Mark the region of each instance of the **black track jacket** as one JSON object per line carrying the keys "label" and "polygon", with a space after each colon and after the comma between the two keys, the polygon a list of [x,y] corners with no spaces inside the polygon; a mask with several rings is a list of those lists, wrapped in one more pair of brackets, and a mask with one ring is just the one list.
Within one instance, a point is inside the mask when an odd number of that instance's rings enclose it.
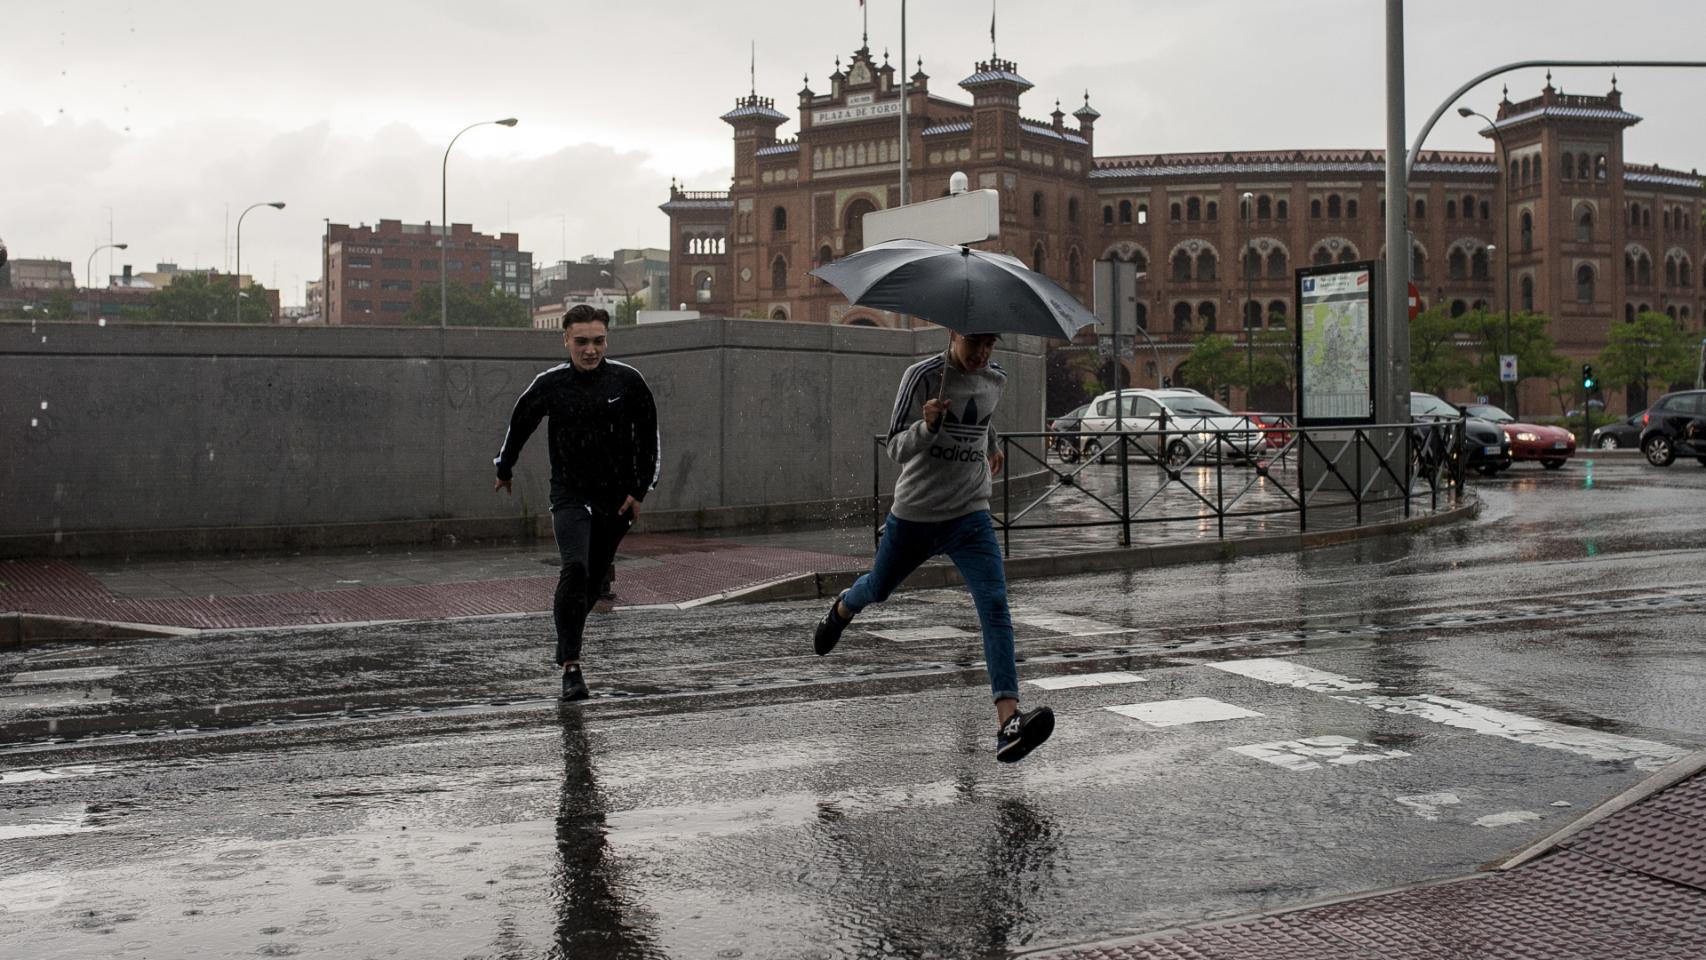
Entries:
{"label": "black track jacket", "polygon": [[606,359],[594,371],[581,372],[568,362],[541,373],[520,396],[513,410],[508,431],[494,463],[499,480],[509,480],[523,446],[544,417],[549,417],[548,435],[551,470],[551,501],[553,509],[567,502],[589,503],[614,512],[628,495],[640,502],[657,482],[660,465],[656,405],[641,373],[629,365]]}

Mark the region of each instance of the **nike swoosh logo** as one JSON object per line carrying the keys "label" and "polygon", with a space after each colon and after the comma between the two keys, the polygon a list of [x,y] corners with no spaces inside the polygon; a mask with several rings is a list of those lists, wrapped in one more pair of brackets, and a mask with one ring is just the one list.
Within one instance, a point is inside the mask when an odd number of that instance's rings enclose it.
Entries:
{"label": "nike swoosh logo", "polygon": [[616,397],[608,398],[606,403],[615,403],[622,398],[618,396]]}

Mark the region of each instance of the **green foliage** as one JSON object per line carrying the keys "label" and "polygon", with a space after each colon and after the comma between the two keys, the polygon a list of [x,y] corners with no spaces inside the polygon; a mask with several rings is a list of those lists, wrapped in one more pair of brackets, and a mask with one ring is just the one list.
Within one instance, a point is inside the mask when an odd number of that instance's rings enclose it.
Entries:
{"label": "green foliage", "polygon": [[1608,333],[1606,346],[1595,363],[1596,373],[1603,385],[1634,387],[1641,397],[1651,397],[1653,386],[1691,383],[1694,372],[1694,347],[1679,322],[1662,313],[1645,312],[1638,315],[1633,322],[1614,323]]}
{"label": "green foliage", "polygon": [[272,322],[272,310],[264,287],[256,282],[244,288],[239,315],[233,277],[198,273],[179,275],[173,282],[150,295],[148,302],[148,319],[157,322],[180,323],[247,323],[264,324]]}
{"label": "green foliage", "polygon": [[[1503,388],[1499,375],[1499,357],[1506,352],[1505,314],[1475,310],[1457,318],[1461,331],[1467,337],[1471,366],[1468,385],[1476,392],[1490,396],[1499,396]],[[1557,350],[1549,329],[1550,318],[1543,314],[1523,312],[1510,317],[1509,333],[1510,351],[1518,356],[1518,374],[1521,379],[1552,380],[1571,369],[1571,361]]]}
{"label": "green foliage", "polygon": [[73,308],[73,300],[70,292],[62,289],[57,289],[50,294],[44,306],[47,320],[68,320],[72,318]]}
{"label": "green foliage", "polygon": [[1458,318],[1450,317],[1447,308],[1442,305],[1425,310],[1410,325],[1411,390],[1441,395],[1467,385],[1474,370],[1474,363],[1464,349],[1463,329]]}
{"label": "green foliage", "polygon": [[1215,395],[1221,386],[1243,382],[1246,359],[1231,336],[1205,333],[1196,338],[1192,351],[1186,360],[1186,371],[1190,386],[1206,394]]}
{"label": "green foliage", "polygon": [[[1296,344],[1294,332],[1282,329],[1268,328],[1256,331],[1254,338],[1255,356],[1253,383],[1243,384],[1250,389],[1260,386],[1282,386],[1286,392],[1295,395],[1296,383]],[[1247,369],[1245,375],[1239,382],[1249,378]]]}
{"label": "green foliage", "polygon": [[612,314],[612,323],[616,326],[631,326],[637,324],[637,313],[644,308],[644,299],[638,296],[629,296],[618,302]]}
{"label": "green foliage", "polygon": [[[448,326],[530,328],[532,320],[528,305],[515,295],[506,293],[488,284],[482,283],[471,286],[451,280],[445,288],[445,318]],[[430,283],[416,289],[409,309],[402,320],[406,324],[424,326],[438,326],[441,315],[440,290],[438,284]]]}

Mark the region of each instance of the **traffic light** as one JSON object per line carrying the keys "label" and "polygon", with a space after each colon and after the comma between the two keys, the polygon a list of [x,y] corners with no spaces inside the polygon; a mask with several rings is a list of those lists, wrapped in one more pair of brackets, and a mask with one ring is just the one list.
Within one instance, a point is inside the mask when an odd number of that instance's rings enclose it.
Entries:
{"label": "traffic light", "polygon": [[1583,363],[1581,368],[1582,380],[1582,386],[1585,391],[1593,391],[1597,385],[1597,381],[1594,375],[1592,363]]}

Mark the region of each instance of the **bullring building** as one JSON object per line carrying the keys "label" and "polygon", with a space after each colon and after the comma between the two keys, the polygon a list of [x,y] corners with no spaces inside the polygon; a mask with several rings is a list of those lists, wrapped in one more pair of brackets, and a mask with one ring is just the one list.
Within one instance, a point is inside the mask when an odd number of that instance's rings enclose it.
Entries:
{"label": "bullring building", "polygon": [[[1294,267],[1384,257],[1384,151],[1308,150],[1097,156],[1093,147],[1100,116],[1086,95],[1069,117],[1057,101],[1043,120],[1024,116],[1020,100],[1032,87],[1012,61],[979,62],[957,85],[970,102],[934,92],[920,62],[908,88],[909,179],[913,200],[945,195],[954,171],[1000,193],[1001,237],[993,244],[1061,282],[1087,304],[1095,259],[1134,260],[1140,271],[1136,319],[1161,346],[1161,371],[1144,352],[1127,362],[1133,383],[1190,380],[1182,365],[1194,337],[1207,330],[1234,335],[1287,323]],[[1627,162],[1622,131],[1641,119],[1625,109],[1614,79],[1605,95],[1564,94],[1549,79],[1537,97],[1500,101],[1486,152],[1423,152],[1415,167],[1409,189],[1413,279],[1426,302],[1501,310],[1508,299],[1513,309],[1546,312],[1562,353],[1586,360],[1603,348],[1609,326],[1648,309],[1668,313],[1698,332],[1706,306],[1701,179],[1697,173]],[[807,322],[895,326],[904,318],[847,304],[838,291],[807,274],[811,268],[862,248],[862,215],[899,204],[899,84],[895,67],[863,46],[830,75],[827,92],[799,91],[797,136],[777,138],[790,117],[754,90],[720,118],[732,127],[735,171],[728,190],[670,189],[670,298],[711,313]],[[1545,385],[1525,381],[1522,407],[1544,409]]]}

